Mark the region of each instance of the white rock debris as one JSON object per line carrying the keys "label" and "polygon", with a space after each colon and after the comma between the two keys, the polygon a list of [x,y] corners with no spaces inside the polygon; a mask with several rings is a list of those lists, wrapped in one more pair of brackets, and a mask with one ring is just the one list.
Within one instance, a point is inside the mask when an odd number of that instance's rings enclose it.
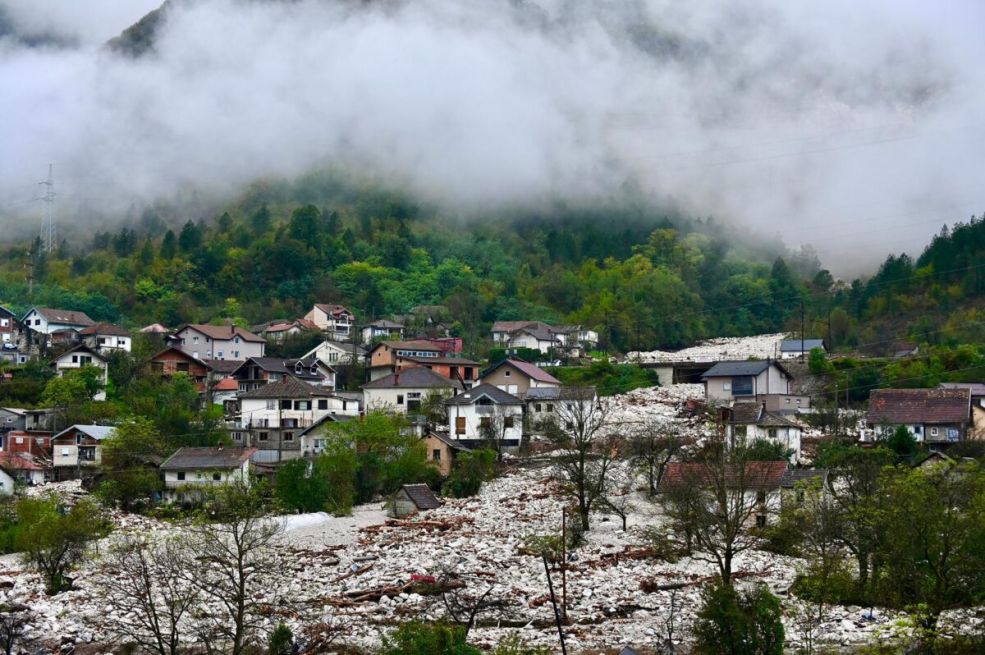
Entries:
{"label": "white rock debris", "polygon": [[[301,609],[286,618],[295,635],[320,622],[341,632],[346,645],[371,647],[379,642],[381,631],[409,617],[440,617],[445,611],[440,599],[412,581],[439,579],[450,570],[467,583],[466,591],[481,593],[492,588],[488,598],[504,602],[503,610],[481,614],[470,638],[480,645],[492,645],[510,631],[532,643],[556,647],[557,637],[543,564],[540,558],[521,552],[525,536],[559,534],[564,500],[557,495],[549,466],[538,468],[518,468],[487,484],[476,498],[445,501],[443,506],[406,520],[387,522],[379,504],[360,506],[348,517],[305,515],[291,518],[279,540],[277,582],[263,589],[261,601],[278,608]],[[672,600],[676,609],[675,640],[685,640],[700,604],[700,584],[716,574],[713,564],[690,557],[671,564],[646,556],[643,529],[663,522],[659,507],[640,495],[632,504],[625,533],[618,517],[596,514],[585,545],[575,551],[566,573],[567,613],[573,623],[565,629],[572,649],[603,649],[629,644],[654,648],[665,638]],[[76,589],[48,598],[37,575],[24,570],[16,556],[5,556],[0,563],[0,603],[28,605],[34,617],[26,635],[56,649],[60,643],[107,643],[107,630],[121,611],[93,601],[93,586],[101,574],[98,560],[75,573]],[[735,561],[742,584],[764,583],[783,599],[788,638],[793,648],[804,639],[797,617],[802,603],[787,593],[802,561],[761,551],[747,551]],[[830,607],[820,633],[823,642],[834,645],[858,644],[896,634],[898,614],[877,609],[870,620],[867,607]],[[152,539],[179,529],[172,524],[115,512],[116,534],[136,533]],[[686,390],[666,390],[665,402],[690,397]],[[558,595],[562,592],[560,571],[551,572]],[[675,591],[659,589],[659,585],[691,583]],[[651,389],[627,395],[651,399]]]}
{"label": "white rock debris", "polygon": [[633,351],[626,355],[626,361],[644,363],[671,362],[707,362],[736,360],[778,358],[779,342],[788,336],[785,332],[744,337],[724,338],[716,338],[700,342],[694,346],[677,351]]}

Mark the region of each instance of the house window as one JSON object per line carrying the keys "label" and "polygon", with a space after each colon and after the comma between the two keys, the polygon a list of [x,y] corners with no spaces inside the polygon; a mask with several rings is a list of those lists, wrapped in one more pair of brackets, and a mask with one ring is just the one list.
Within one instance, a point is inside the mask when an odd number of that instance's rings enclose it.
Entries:
{"label": "house window", "polygon": [[78,363],[79,359],[77,355],[72,355],[72,363]]}
{"label": "house window", "polygon": [[217,473],[213,473],[212,477],[213,481],[221,481],[222,478],[221,473],[215,472]]}
{"label": "house window", "polygon": [[534,410],[537,414],[538,413],[542,412],[542,408],[541,404],[538,403],[534,405]]}
{"label": "house window", "polygon": [[273,410],[277,409],[277,401],[275,400],[267,400],[266,403],[266,409],[269,410]]}
{"label": "house window", "polygon": [[238,432],[234,432],[233,435],[233,439],[236,441],[242,441],[242,433]]}
{"label": "house window", "polygon": [[747,425],[737,425],[734,429],[735,436],[739,437],[743,437],[743,438],[747,436]]}
{"label": "house window", "polygon": [[507,370],[505,371],[504,372],[504,377],[511,377],[511,371]]}
{"label": "house window", "polygon": [[240,339],[238,336],[234,338],[234,343],[238,345],[240,343]]}
{"label": "house window", "polygon": [[756,527],[762,528],[766,527],[766,516],[762,514],[758,514],[756,517]]}
{"label": "house window", "polygon": [[292,442],[294,439],[294,433],[292,432],[284,432],[283,435],[283,441],[288,442]]}
{"label": "house window", "polygon": [[180,362],[182,363],[177,363],[176,368],[177,372],[189,372],[190,368],[189,363],[185,362]]}
{"label": "house window", "polygon": [[732,377],[732,396],[753,395],[753,377],[751,376]]}
{"label": "house window", "polygon": [[545,411],[548,412],[553,412],[553,405],[549,404],[548,404],[546,405],[545,406]]}
{"label": "house window", "polygon": [[192,344],[198,344],[199,342],[199,337],[197,336],[193,336]]}
{"label": "house window", "polygon": [[268,441],[268,432],[263,431],[265,432],[259,432],[258,436],[258,440],[264,442]]}
{"label": "house window", "polygon": [[440,461],[441,457],[441,453],[440,449],[433,449],[432,454],[432,460],[435,461]]}
{"label": "house window", "polygon": [[456,429],[456,434],[460,435],[464,435],[466,432],[466,417],[456,417],[455,421]]}
{"label": "house window", "polygon": [[283,410],[290,410],[292,407],[292,401],[288,399],[282,399],[280,402],[280,408]]}
{"label": "house window", "polygon": [[221,359],[222,357],[223,359],[224,355],[223,351],[219,350],[221,351],[217,351],[217,357]]}
{"label": "house window", "polygon": [[764,503],[766,500],[766,494],[765,490],[758,490],[756,495],[756,499],[758,503]]}
{"label": "house window", "polygon": [[328,408],[328,400],[326,399],[319,399],[318,402],[318,409],[321,410],[327,410]]}
{"label": "house window", "polygon": [[930,435],[934,437],[938,436],[940,430],[936,427],[931,427],[930,430]]}
{"label": "house window", "polygon": [[233,351],[233,357],[238,359],[240,356],[240,351],[236,350],[238,351]]}
{"label": "house window", "polygon": [[480,417],[480,428],[489,428],[491,424],[491,419],[487,416],[482,416],[484,417]]}
{"label": "house window", "polygon": [[397,398],[397,404],[399,405],[403,405],[404,403],[404,395],[398,393]]}
{"label": "house window", "polygon": [[295,409],[297,410],[306,411],[311,409],[311,400],[304,400],[302,401],[295,401]]}
{"label": "house window", "polygon": [[769,428],[767,432],[769,440],[770,439],[776,439],[778,435],[778,432],[776,428]]}
{"label": "house window", "polygon": [[186,475],[184,471],[180,471],[176,473],[176,477],[178,481],[183,481],[186,479]]}
{"label": "house window", "polygon": [[35,319],[34,324],[36,326],[40,326],[41,324],[41,319]]}
{"label": "house window", "polygon": [[514,426],[514,417],[512,416],[508,416],[504,417],[504,427],[507,428],[513,428]]}

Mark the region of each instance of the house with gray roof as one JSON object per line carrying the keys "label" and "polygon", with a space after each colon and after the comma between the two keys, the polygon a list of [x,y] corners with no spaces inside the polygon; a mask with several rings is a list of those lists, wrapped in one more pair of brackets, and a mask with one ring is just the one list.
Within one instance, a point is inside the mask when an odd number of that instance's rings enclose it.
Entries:
{"label": "house with gray roof", "polygon": [[808,339],[794,339],[782,339],[779,346],[779,359],[787,359],[806,358],[812,350],[817,349],[827,352],[825,343],[823,339],[812,338]]}
{"label": "house with gray roof", "polygon": [[36,332],[48,335],[61,330],[71,330],[77,332],[86,327],[93,325],[94,321],[86,314],[80,311],[59,309],[43,307],[32,307],[24,316],[21,321],[23,325]]}
{"label": "house with gray roof", "polygon": [[101,464],[102,442],[114,433],[115,428],[111,426],[77,424],[63,430],[52,437],[51,442],[52,459],[56,480],[76,479],[87,473],[92,475]]}
{"label": "house with gray roof", "polygon": [[182,447],[160,465],[160,469],[164,474],[165,489],[164,498],[169,501],[180,500],[192,500],[199,497],[202,489],[212,486],[240,483],[246,485],[250,485],[251,458],[255,452],[255,448],[229,447]]}
{"label": "house with gray roof", "polygon": [[782,415],[769,412],[763,404],[752,402],[736,402],[727,413],[728,419],[725,425],[727,442],[732,445],[741,444],[748,445],[758,440],[763,440],[782,446],[789,454],[790,463],[797,464],[801,458],[801,441],[803,430],[801,424]]}
{"label": "house with gray roof", "polygon": [[369,382],[362,386],[366,411],[382,409],[398,413],[416,413],[425,399],[434,395],[449,397],[455,396],[465,390],[462,381],[453,380],[424,367],[415,367],[402,370]]}
{"label": "house with gray roof", "polygon": [[701,376],[706,390],[706,400],[725,404],[737,398],[745,398],[768,394],[790,394],[792,377],[784,367],[774,360],[733,361],[718,362]]}
{"label": "house with gray roof", "polygon": [[582,404],[587,412],[599,401],[595,387],[532,387],[522,397],[530,424],[536,426],[555,419],[558,412],[564,405],[571,406],[576,403]]}
{"label": "house with gray roof", "polygon": [[523,430],[523,417],[524,405],[523,400],[491,384],[481,384],[445,401],[448,414],[449,437],[470,447],[479,445],[485,441],[494,440],[498,442],[500,448],[515,448],[519,446]]}

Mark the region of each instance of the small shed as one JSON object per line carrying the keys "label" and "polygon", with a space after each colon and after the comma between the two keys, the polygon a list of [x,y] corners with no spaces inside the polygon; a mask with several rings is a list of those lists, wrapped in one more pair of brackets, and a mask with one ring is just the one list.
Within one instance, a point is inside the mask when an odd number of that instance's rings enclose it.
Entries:
{"label": "small shed", "polygon": [[418,511],[433,509],[440,507],[441,503],[432,490],[425,484],[404,485],[395,493],[390,502],[388,513],[391,517],[401,518],[412,514]]}

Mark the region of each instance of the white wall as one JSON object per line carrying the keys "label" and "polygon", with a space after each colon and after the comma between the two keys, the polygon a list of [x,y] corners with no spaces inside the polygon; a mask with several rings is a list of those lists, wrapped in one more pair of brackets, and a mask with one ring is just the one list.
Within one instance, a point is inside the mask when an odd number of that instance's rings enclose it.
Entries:
{"label": "white wall", "polygon": [[[522,435],[522,421],[523,409],[521,405],[452,405],[448,406],[450,437],[457,440],[465,439],[470,440],[480,439],[484,437],[481,426],[483,416],[490,417],[495,427],[496,421],[508,417],[513,417],[513,427],[509,427],[498,433],[506,440],[519,440]],[[458,418],[465,418],[465,434],[459,434],[457,430]]]}

